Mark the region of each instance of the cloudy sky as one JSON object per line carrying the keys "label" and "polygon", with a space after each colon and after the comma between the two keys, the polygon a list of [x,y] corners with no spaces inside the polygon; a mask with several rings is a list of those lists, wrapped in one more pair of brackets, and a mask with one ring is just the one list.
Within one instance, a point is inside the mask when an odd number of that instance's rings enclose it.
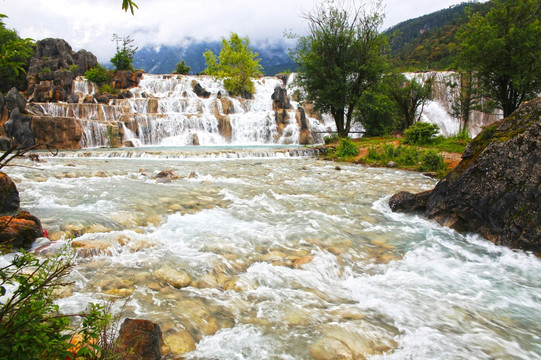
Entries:
{"label": "cloudy sky", "polygon": [[[20,36],[38,40],[48,37],[65,38],[76,51],[83,48],[94,53],[100,62],[107,62],[114,53],[116,47],[112,41],[112,34],[123,36],[129,35],[135,40],[134,44],[139,47],[147,45],[157,46],[161,44],[176,45],[188,38],[203,40],[214,40],[226,37],[232,32],[248,37],[254,42],[265,39],[281,39],[286,29],[301,35],[306,29],[306,22],[301,16],[304,11],[312,10],[318,1],[312,0],[135,0],[139,7],[134,16],[121,10],[121,0],[0,0],[0,12],[8,16],[5,23],[8,28],[16,29]],[[420,16],[464,2],[464,0],[383,0],[386,18],[382,30],[408,19]]]}

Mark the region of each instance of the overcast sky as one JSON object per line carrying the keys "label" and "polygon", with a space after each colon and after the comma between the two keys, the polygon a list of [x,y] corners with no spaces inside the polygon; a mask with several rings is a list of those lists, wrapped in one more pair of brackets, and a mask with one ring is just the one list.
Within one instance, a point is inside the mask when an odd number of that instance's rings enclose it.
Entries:
{"label": "overcast sky", "polygon": [[[134,44],[140,48],[146,45],[177,45],[188,37],[200,40],[216,40],[235,32],[242,36],[249,36],[252,43],[265,39],[281,39],[285,30],[291,30],[298,34],[306,31],[306,22],[301,16],[304,11],[313,10],[316,0],[135,0],[139,7],[134,16],[121,10],[121,0],[0,0],[0,12],[10,17],[4,21],[7,27],[17,30],[21,37],[28,37],[38,40],[48,37],[62,38],[69,42],[74,50],[85,49],[94,53],[100,62],[108,62],[114,53],[116,47],[112,41],[113,32],[123,37],[129,35],[135,40]],[[413,18],[461,3],[466,0],[383,0],[386,18],[382,30],[408,19]]]}

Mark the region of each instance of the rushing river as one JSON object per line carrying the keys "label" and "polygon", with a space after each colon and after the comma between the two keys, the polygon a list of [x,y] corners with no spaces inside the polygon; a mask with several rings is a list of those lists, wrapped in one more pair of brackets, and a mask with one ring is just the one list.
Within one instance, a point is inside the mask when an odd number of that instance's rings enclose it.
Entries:
{"label": "rushing river", "polygon": [[[493,245],[474,235],[462,235],[417,216],[391,213],[386,202],[398,190],[419,191],[434,187],[435,181],[416,173],[351,165],[327,162],[285,151],[272,156],[262,148],[246,153],[207,151],[205,155],[195,152],[136,150],[112,152],[93,150],[65,153],[29,168],[19,167],[7,169],[20,191],[22,208],[39,217],[52,238],[62,238],[45,251],[52,251],[71,241],[79,243],[76,265],[69,278],[74,283],[58,302],[64,312],[82,311],[88,303],[116,299],[123,304],[122,316],[143,318],[158,322],[169,345],[189,334],[197,347],[185,356],[189,359],[310,359],[330,351],[357,359],[541,359],[541,260],[533,255]],[[168,182],[153,179],[161,170],[171,170],[179,177]],[[190,284],[182,289],[178,282],[188,274]],[[31,165],[28,159],[17,163]]]}

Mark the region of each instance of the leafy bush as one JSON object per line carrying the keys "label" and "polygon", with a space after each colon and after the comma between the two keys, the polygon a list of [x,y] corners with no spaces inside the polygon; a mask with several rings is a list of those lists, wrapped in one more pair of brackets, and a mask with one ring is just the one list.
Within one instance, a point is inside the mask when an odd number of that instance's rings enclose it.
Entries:
{"label": "leafy bush", "polygon": [[85,77],[89,80],[94,82],[99,85],[110,82],[113,78],[111,73],[106,68],[99,64],[97,64],[96,67],[90,69],[85,72]]}
{"label": "leafy bush", "polygon": [[73,64],[69,66],[69,69],[70,71],[75,73],[79,68],[79,65],[75,64]]}
{"label": "leafy bush", "polygon": [[176,68],[174,72],[173,73],[185,75],[188,75],[190,72],[190,66],[186,65],[185,61],[183,59],[182,61],[176,64]]}
{"label": "leafy bush", "polygon": [[359,150],[352,140],[346,138],[341,140],[339,145],[337,147],[336,155],[341,158],[345,158],[357,156],[359,154]]}
{"label": "leafy bush", "polygon": [[327,135],[323,137],[324,142],[325,144],[329,144],[333,143],[338,142],[339,138],[340,139],[338,135],[336,134],[332,134],[334,135],[327,136]]}
{"label": "leafy bush", "polygon": [[[72,336],[73,332],[70,328],[70,316],[59,314],[59,306],[54,304],[56,289],[64,284],[63,278],[71,268],[70,258],[66,253],[43,260],[39,259],[34,255],[24,252],[14,256],[11,262],[0,269],[0,328],[0,359],[63,359],[72,355],[68,350],[71,345],[68,341]],[[91,308],[89,313],[78,315],[83,316],[83,325],[80,333],[84,340],[79,345],[78,353],[85,358],[97,359],[96,354],[100,354],[99,358],[104,359],[101,342],[104,329],[108,329],[110,324],[110,315],[105,312],[102,306],[91,304]]]}
{"label": "leafy bush", "polygon": [[417,122],[406,130],[405,129],[404,135],[404,139],[406,144],[417,145],[424,145],[430,143],[435,135],[439,132],[439,128],[437,125],[424,122]]}
{"label": "leafy bush", "polygon": [[419,171],[427,171],[438,172],[446,169],[447,166],[444,161],[444,158],[434,150],[428,150],[424,151],[421,157],[421,163],[419,167]]}
{"label": "leafy bush", "polygon": [[101,94],[108,93],[112,95],[118,95],[119,91],[120,90],[113,87],[109,84],[102,84],[99,88],[99,93]]}

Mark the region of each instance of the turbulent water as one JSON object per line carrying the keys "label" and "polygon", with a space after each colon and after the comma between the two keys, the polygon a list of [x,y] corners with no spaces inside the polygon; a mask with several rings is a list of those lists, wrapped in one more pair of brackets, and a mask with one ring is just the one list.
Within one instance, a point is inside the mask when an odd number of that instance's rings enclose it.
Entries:
{"label": "turbulent water", "polygon": [[[64,312],[82,311],[88,303],[117,299],[115,311],[122,311],[122,317],[147,318],[159,324],[169,345],[188,332],[197,347],[186,355],[188,359],[309,359],[329,343],[360,359],[541,359],[541,260],[533,255],[493,245],[474,235],[462,235],[417,216],[391,213],[386,203],[390,195],[400,190],[418,191],[434,187],[434,180],[416,173],[339,164],[302,157],[301,147],[285,150],[256,147],[237,152],[233,149],[207,149],[204,153],[181,149],[69,152],[35,165],[37,169],[10,168],[9,174],[17,183],[24,209],[39,217],[52,238],[63,238],[44,250],[48,253],[59,248],[71,238],[80,244],[93,243],[93,250],[80,248],[70,280],[75,281],[58,302]],[[173,170],[179,178],[163,183],[154,178],[161,170]],[[191,278],[190,286],[176,288],[173,281],[182,270]]]}

